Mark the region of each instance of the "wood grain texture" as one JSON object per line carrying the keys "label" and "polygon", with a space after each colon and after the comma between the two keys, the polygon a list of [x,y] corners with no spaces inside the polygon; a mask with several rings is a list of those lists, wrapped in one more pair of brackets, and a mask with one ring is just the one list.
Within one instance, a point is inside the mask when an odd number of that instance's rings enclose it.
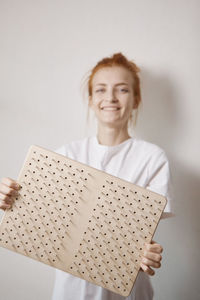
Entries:
{"label": "wood grain texture", "polygon": [[144,243],[151,241],[166,203],[166,198],[158,194],[106,173],[38,146],[33,145],[29,150],[17,180],[22,187],[11,209],[5,211],[0,226],[0,246],[16,252],[66,272],[124,296],[128,296],[132,289],[140,268],[140,264],[143,251]]}

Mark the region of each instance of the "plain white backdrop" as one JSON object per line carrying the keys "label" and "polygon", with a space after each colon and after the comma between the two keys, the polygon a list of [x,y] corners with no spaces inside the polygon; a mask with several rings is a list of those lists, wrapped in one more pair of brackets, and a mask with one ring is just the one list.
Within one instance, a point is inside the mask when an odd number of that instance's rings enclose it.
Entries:
{"label": "plain white backdrop", "polygon": [[[200,274],[199,269],[200,261],[199,257],[200,166],[200,137],[199,130],[200,126],[199,55],[200,51],[199,32],[199,19],[200,2],[196,0],[187,1],[183,0],[139,0],[100,0],[69,1],[35,0],[0,0],[0,177],[6,176],[16,179],[30,145],[35,144],[54,151],[66,142],[84,137],[95,133],[94,119],[87,125],[86,121],[87,111],[87,103],[82,99],[81,88],[82,79],[98,60],[115,52],[121,52],[134,61],[141,69],[142,104],[136,128],[133,134],[156,144],[165,149],[170,161],[174,190],[174,209],[177,217],[167,220],[161,220],[154,239],[164,246],[162,267],[152,279],[155,292],[155,300],[196,300],[200,298],[199,278]],[[55,276],[53,268],[0,247],[0,300],[50,300]]]}

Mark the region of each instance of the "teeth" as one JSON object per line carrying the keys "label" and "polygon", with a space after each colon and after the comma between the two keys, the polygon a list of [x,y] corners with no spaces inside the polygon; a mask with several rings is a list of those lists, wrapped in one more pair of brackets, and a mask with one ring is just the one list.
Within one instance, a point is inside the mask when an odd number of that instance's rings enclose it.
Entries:
{"label": "teeth", "polygon": [[115,108],[108,107],[104,108],[101,109],[109,111],[114,111],[119,110],[119,108]]}

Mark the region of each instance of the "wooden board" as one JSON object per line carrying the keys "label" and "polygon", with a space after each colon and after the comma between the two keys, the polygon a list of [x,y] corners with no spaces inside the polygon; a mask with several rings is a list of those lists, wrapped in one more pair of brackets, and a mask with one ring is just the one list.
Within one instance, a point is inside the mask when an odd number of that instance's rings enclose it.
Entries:
{"label": "wooden board", "polygon": [[166,198],[158,194],[106,173],[38,146],[31,146],[29,150],[17,180],[22,187],[11,209],[5,211],[0,226],[0,246],[9,249],[93,283],[123,296],[129,296],[139,271],[144,244],[151,241],[166,203]]}

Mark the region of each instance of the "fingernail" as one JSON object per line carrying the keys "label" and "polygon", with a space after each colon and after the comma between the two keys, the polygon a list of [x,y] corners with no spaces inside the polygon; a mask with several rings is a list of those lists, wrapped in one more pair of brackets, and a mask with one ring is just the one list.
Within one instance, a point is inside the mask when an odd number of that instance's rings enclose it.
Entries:
{"label": "fingernail", "polygon": [[15,185],[16,188],[20,189],[21,187],[17,182]]}

